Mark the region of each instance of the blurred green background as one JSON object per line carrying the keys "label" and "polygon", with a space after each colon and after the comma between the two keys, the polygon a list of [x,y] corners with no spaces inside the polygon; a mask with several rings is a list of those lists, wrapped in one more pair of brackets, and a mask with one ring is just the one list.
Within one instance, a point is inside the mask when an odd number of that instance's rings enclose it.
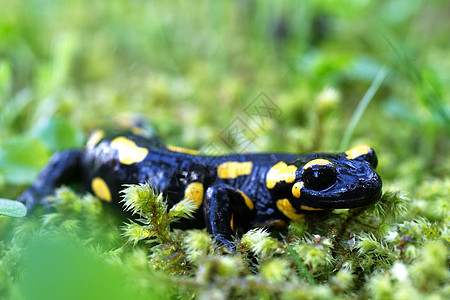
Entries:
{"label": "blurred green background", "polygon": [[[369,0],[224,1],[170,1],[0,0],[0,198],[15,199],[34,178],[54,151],[82,146],[87,133],[98,126],[108,125],[125,113],[138,113],[148,118],[165,142],[190,148],[203,149],[212,143],[223,153],[242,150],[299,152],[322,151],[342,151],[361,143],[370,144],[377,152],[385,190],[398,190],[415,197],[447,199],[450,185],[450,38],[450,2],[445,0]],[[237,117],[255,136],[249,149],[228,148],[220,136]],[[262,93],[275,103],[280,112],[261,127],[245,113],[246,107]],[[430,219],[445,220],[446,211],[436,206],[429,210],[415,210]],[[365,100],[371,100],[361,115],[355,112],[368,90]]]}
{"label": "blurred green background", "polygon": [[[220,139],[221,132],[238,116],[257,135],[252,150],[308,152],[313,150],[340,151],[360,143],[371,144],[379,154],[381,173],[387,184],[397,183],[408,190],[428,176],[447,176],[450,168],[449,147],[450,121],[449,112],[450,58],[448,33],[450,29],[448,1],[399,0],[395,1],[335,1],[331,0],[275,2],[240,1],[198,1],[191,3],[180,1],[22,1],[0,0],[0,194],[13,199],[25,185],[30,183],[53,151],[81,146],[86,133],[94,127],[110,123],[122,112],[140,113],[149,118],[165,141],[181,146],[199,148],[212,142],[229,151]],[[283,112],[261,129],[251,121],[243,110],[263,91]],[[356,107],[384,65],[388,75],[354,128],[348,128]],[[347,129],[352,139],[342,140]]]}

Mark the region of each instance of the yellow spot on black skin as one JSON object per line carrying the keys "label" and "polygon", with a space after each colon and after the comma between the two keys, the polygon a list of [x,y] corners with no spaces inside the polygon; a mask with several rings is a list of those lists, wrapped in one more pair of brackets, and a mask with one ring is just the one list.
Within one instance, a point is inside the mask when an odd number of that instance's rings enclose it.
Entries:
{"label": "yellow spot on black skin", "polygon": [[222,179],[237,178],[237,176],[248,175],[251,173],[252,169],[252,162],[241,162],[229,161],[231,162],[227,162],[223,163],[217,167],[217,173],[218,177]]}
{"label": "yellow spot on black skin", "polygon": [[333,164],[329,161],[325,159],[315,159],[311,161],[304,165],[303,169],[307,169],[311,167],[311,166],[318,165],[329,165],[333,166]]}
{"label": "yellow spot on black skin", "polygon": [[88,148],[92,148],[95,146],[104,138],[105,134],[103,130],[96,130],[94,131],[93,131],[88,140],[86,144],[87,149]]}
{"label": "yellow spot on black skin", "polygon": [[193,200],[196,206],[196,209],[198,209],[202,203],[203,202],[204,188],[203,184],[198,182],[193,182],[186,186],[184,197],[185,198],[189,197],[192,201]]}
{"label": "yellow spot on black skin", "polygon": [[289,200],[285,198],[286,199],[281,199],[277,201],[277,208],[285,215],[290,219],[296,221],[302,221],[304,218],[304,214],[301,214],[297,213],[297,211],[292,205],[289,201]]}
{"label": "yellow spot on black skin", "polygon": [[148,154],[148,149],[144,147],[140,147],[136,145],[136,143],[124,137],[118,137],[112,140],[110,144],[112,148],[117,150],[119,155],[119,159],[122,164],[131,165],[131,164],[140,162],[144,160]]}
{"label": "yellow spot on black skin", "polygon": [[103,179],[99,177],[95,177],[92,181],[91,183],[91,187],[95,195],[100,199],[109,202],[111,201],[111,193],[106,183]]}
{"label": "yellow spot on black skin", "polygon": [[255,209],[254,208],[254,204],[253,203],[248,196],[244,194],[240,189],[239,191],[240,193],[244,199],[246,206],[251,210]]}
{"label": "yellow spot on black skin", "polygon": [[151,137],[151,134],[147,131],[139,127],[135,126],[131,128],[131,132],[136,135],[138,135],[149,138]]}
{"label": "yellow spot on black skin", "polygon": [[371,150],[372,149],[370,146],[366,145],[358,145],[346,151],[345,150],[346,158],[349,159],[354,159],[363,155],[364,155],[368,154]]}
{"label": "yellow spot on black skin", "polygon": [[301,194],[301,190],[304,185],[304,183],[302,182],[296,182],[292,187],[292,195],[297,198],[300,198]]}
{"label": "yellow spot on black skin", "polygon": [[230,222],[230,226],[233,232],[234,230],[235,232],[234,218],[233,214],[232,213]]}
{"label": "yellow spot on black skin", "polygon": [[300,209],[302,210],[313,211],[320,211],[325,209],[319,208],[314,208],[306,206],[301,205]]}
{"label": "yellow spot on black skin", "polygon": [[170,151],[184,153],[194,155],[200,155],[200,151],[196,150],[189,149],[187,148],[181,147],[170,145],[166,145],[167,147]]}
{"label": "yellow spot on black skin", "polygon": [[281,229],[286,227],[289,225],[285,221],[280,219],[275,219],[277,220],[272,220],[265,222],[259,226],[257,227],[269,227],[275,229]]}
{"label": "yellow spot on black skin", "polygon": [[295,181],[296,175],[297,167],[293,165],[287,165],[285,162],[281,161],[273,166],[269,171],[267,174],[266,179],[266,185],[269,189],[273,189],[277,183],[283,181],[287,183],[291,183]]}

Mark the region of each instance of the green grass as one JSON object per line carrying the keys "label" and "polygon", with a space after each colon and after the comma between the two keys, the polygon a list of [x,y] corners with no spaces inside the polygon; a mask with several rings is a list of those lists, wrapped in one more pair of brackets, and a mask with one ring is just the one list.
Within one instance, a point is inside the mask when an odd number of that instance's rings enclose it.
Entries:
{"label": "green grass", "polygon": [[[450,113],[449,4],[445,0],[341,1],[332,0],[259,2],[253,1],[198,1],[194,4],[180,1],[74,1],[0,0],[0,199],[15,199],[34,178],[54,151],[81,146],[87,133],[98,126],[109,124],[125,113],[141,113],[151,121],[166,143],[208,151],[207,145],[214,145],[220,153],[245,150],[298,152],[339,151],[363,143],[373,146],[377,153],[385,193],[380,203],[366,210],[337,211],[328,216],[292,224],[282,240],[275,233],[249,232],[236,255],[224,255],[204,232],[178,231],[165,232],[167,239],[159,240],[144,234],[146,228],[137,223],[125,228],[114,219],[114,213],[101,206],[95,198],[63,189],[56,196],[56,211],[21,220],[0,215],[0,299],[59,299],[61,290],[71,291],[74,299],[88,297],[70,290],[70,282],[75,282],[96,296],[107,289],[109,299],[130,297],[181,298],[224,296],[235,298],[362,298],[387,299],[393,295],[399,298],[448,298],[450,294],[448,265],[450,173]],[[251,129],[251,146],[235,143],[232,150],[221,140],[221,134],[238,117]],[[263,92],[277,106],[277,114],[261,123],[247,115],[246,109]],[[91,273],[89,266],[94,264],[98,270],[83,280],[76,274]]]}

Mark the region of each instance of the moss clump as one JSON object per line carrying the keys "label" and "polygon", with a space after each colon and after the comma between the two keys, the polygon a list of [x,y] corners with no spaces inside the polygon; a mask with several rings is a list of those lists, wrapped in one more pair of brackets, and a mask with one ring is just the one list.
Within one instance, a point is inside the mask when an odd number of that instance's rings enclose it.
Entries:
{"label": "moss clump", "polygon": [[[57,260],[47,256],[32,258],[43,260],[51,272],[57,272],[54,263],[66,265],[67,271],[86,272],[93,257],[107,274],[112,267],[121,275],[112,279],[125,288],[119,292],[126,296],[138,294],[144,297],[157,293],[162,299],[169,295],[184,298],[199,297],[206,298],[214,296],[220,297],[271,298],[278,295],[285,299],[306,298],[326,299],[330,297],[342,298],[367,297],[382,299],[393,297],[445,298],[448,293],[447,283],[450,278],[448,267],[448,231],[445,223],[438,221],[431,222],[422,217],[408,220],[404,213],[406,207],[410,207],[413,203],[398,193],[386,192],[380,201],[367,209],[341,210],[326,214],[308,215],[303,223],[293,223],[281,235],[261,229],[253,229],[235,240],[236,249],[233,253],[213,240],[212,236],[204,230],[186,230],[174,229],[170,225],[185,218],[190,218],[195,208],[190,200],[186,199],[169,209],[163,195],[154,192],[147,183],[127,187],[124,191],[124,205],[128,210],[140,213],[140,218],[129,222],[118,231],[120,221],[109,215],[98,199],[89,194],[80,195],[65,187],[58,189],[53,199],[54,211],[28,220],[1,219],[3,225],[15,228],[9,236],[9,243],[2,243],[1,279],[6,288],[0,291],[5,296],[20,299],[19,285],[29,288],[28,271],[20,257],[27,257],[27,249],[35,247],[29,242],[38,240],[44,250],[56,241],[56,248],[64,252],[67,242],[86,251],[81,257],[73,257],[70,251]],[[88,277],[93,288],[102,288],[103,282]],[[78,261],[74,267],[70,260]],[[46,289],[56,289],[52,284]]]}
{"label": "moss clump", "polygon": [[[324,215],[308,216],[304,223],[292,223],[281,239],[273,236],[265,229],[252,229],[235,241],[236,252],[218,256],[229,251],[222,246],[215,243],[206,231],[190,230],[182,233],[167,226],[161,236],[171,236],[170,240],[147,236],[140,240],[153,242],[149,244],[150,262],[155,269],[177,276],[191,274],[180,281],[193,295],[233,297],[237,296],[254,297],[272,297],[280,293],[287,298],[299,296],[299,291],[314,298],[368,296],[376,298],[391,297],[396,290],[403,290],[405,297],[409,295],[425,296],[430,293],[438,297],[443,296],[446,290],[441,287],[449,277],[447,267],[447,252],[444,228],[423,218],[403,222],[406,209],[411,203],[406,196],[387,191],[380,201],[367,209],[343,210]],[[170,218],[171,212],[163,204],[160,216],[152,219],[144,217],[144,228],[157,227],[158,220]],[[148,203],[149,187],[145,185],[129,187],[125,195],[125,203],[129,203],[130,189],[143,190],[139,195],[146,195],[145,206],[152,207]],[[189,208],[185,206],[186,212],[181,215],[190,216]],[[161,204],[161,195],[152,195]],[[415,288],[406,292],[411,283]],[[434,272],[425,266],[433,266]]]}

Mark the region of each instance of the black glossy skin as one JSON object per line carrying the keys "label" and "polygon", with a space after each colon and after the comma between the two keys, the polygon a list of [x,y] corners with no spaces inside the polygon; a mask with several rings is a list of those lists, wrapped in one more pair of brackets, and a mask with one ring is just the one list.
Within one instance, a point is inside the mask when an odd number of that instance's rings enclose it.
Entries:
{"label": "black glossy skin", "polygon": [[[197,211],[195,219],[183,221],[187,227],[199,227],[206,226],[217,239],[232,249],[231,238],[237,228],[248,229],[252,227],[277,221],[299,220],[302,213],[310,210],[360,207],[368,205],[379,199],[381,191],[381,179],[374,169],[377,163],[376,155],[371,147],[351,159],[347,153],[331,154],[318,153],[310,154],[288,154],[278,153],[256,154],[234,154],[222,156],[209,156],[195,155],[172,151],[156,137],[143,137],[147,135],[128,134],[123,136],[128,140],[133,141],[141,150],[145,148],[149,151],[141,161],[125,164],[121,162],[118,150],[111,146],[111,141],[116,137],[106,137],[89,145],[82,151],[75,150],[56,153],[31,187],[18,198],[30,208],[38,204],[47,204],[45,197],[52,194],[55,188],[63,183],[82,182],[90,192],[99,193],[92,190],[92,178],[101,178],[106,183],[111,195],[111,202],[118,204],[123,185],[149,182],[153,188],[164,193],[172,205],[185,198],[186,187],[193,182],[203,185],[202,202]],[[242,163],[246,166],[251,165],[251,169],[240,170],[235,178],[219,178],[218,167],[225,162]],[[272,167],[283,161],[290,166],[290,172],[281,172],[281,177],[270,175]],[[311,163],[309,167],[304,168],[306,164],[317,159],[324,159],[329,162],[323,165]],[[293,185],[300,186],[299,194],[295,195]],[[270,185],[268,177],[276,179]],[[245,195],[251,202],[245,201]]]}

